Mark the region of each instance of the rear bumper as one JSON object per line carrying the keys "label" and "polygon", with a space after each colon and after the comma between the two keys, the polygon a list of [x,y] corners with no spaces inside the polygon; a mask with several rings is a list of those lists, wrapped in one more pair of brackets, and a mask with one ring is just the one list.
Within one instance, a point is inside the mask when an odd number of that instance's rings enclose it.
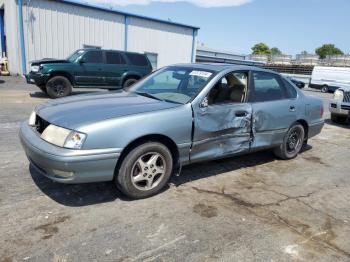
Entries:
{"label": "rear bumper", "polygon": [[76,150],[74,150],[57,147],[41,139],[38,133],[31,128],[25,121],[21,126],[19,135],[22,145],[29,160],[34,168],[41,174],[55,181],[65,183],[82,183],[106,181],[113,180],[114,172],[121,150],[119,149]]}
{"label": "rear bumper", "polygon": [[315,136],[319,134],[319,132],[320,134],[324,125],[324,120],[321,121],[317,122],[309,125],[308,136],[308,138],[314,137]]}
{"label": "rear bumper", "polygon": [[329,110],[331,113],[332,114],[342,116],[349,116],[350,108],[350,103],[348,103],[336,100],[331,100],[329,106]]}

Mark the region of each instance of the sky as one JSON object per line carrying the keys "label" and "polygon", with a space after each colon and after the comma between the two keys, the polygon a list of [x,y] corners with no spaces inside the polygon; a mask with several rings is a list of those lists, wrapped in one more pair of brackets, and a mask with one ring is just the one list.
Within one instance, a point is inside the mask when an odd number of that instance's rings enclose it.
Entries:
{"label": "sky", "polygon": [[283,53],[294,55],[305,50],[309,53],[314,53],[316,48],[326,43],[333,43],[345,53],[350,53],[350,0],[186,0],[180,1],[173,0],[83,0],[87,2],[111,7],[115,9],[138,14],[201,27],[198,34],[198,41],[206,46],[216,49],[224,50],[236,53],[251,54],[251,47],[258,42],[263,42],[272,47],[278,47]]}

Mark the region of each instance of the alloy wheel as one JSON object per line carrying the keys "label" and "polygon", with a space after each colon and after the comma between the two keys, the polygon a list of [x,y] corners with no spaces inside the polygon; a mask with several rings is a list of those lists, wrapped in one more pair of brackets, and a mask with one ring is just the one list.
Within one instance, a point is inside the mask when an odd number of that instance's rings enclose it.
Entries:
{"label": "alloy wheel", "polygon": [[142,191],[146,191],[150,190],[154,188],[161,182],[164,177],[166,170],[166,162],[164,157],[160,154],[156,152],[150,152],[143,155],[137,159],[133,166],[131,170],[131,181],[134,186],[138,189]]}

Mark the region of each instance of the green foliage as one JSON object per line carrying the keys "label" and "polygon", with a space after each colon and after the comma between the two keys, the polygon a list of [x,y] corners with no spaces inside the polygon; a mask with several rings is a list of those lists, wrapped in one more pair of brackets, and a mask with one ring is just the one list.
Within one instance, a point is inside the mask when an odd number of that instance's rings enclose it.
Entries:
{"label": "green foliage", "polygon": [[344,53],[338,48],[333,44],[324,44],[324,45],[320,47],[315,50],[316,54],[322,59],[326,58],[329,55],[343,55]]}
{"label": "green foliage", "polygon": [[270,49],[271,56],[272,55],[282,55],[282,52],[276,47],[274,47]]}
{"label": "green foliage", "polygon": [[269,47],[264,43],[258,43],[256,44],[251,48],[253,52],[251,53],[254,55],[271,55],[271,51]]}
{"label": "green foliage", "polygon": [[308,55],[308,52],[305,50],[301,52],[301,55]]}

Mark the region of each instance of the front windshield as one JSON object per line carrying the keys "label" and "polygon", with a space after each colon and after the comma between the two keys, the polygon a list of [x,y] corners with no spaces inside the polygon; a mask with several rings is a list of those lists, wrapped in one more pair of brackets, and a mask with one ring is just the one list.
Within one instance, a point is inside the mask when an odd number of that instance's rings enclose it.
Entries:
{"label": "front windshield", "polygon": [[212,71],[185,67],[167,67],[158,71],[157,71],[145,79],[136,84],[129,89],[130,92],[135,92],[144,95],[150,96],[160,100],[168,101],[169,102],[185,104],[192,100],[202,90],[212,77],[214,75]]}
{"label": "front windshield", "polygon": [[71,62],[75,62],[77,58],[81,56],[84,52],[84,50],[78,50],[74,52],[74,53],[67,57],[67,60]]}

